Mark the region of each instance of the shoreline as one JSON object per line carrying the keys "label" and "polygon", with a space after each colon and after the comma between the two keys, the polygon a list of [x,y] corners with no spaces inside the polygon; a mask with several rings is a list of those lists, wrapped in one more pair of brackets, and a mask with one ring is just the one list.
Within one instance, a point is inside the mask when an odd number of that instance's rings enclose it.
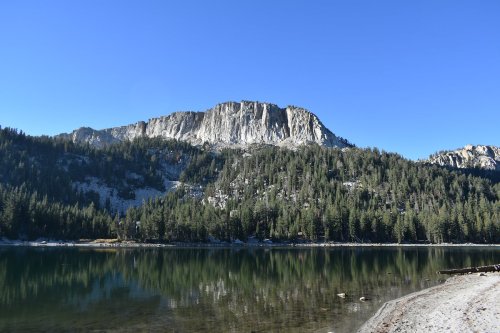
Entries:
{"label": "shoreline", "polygon": [[233,243],[224,242],[216,243],[205,243],[197,242],[187,243],[182,242],[162,243],[147,243],[131,241],[120,241],[112,239],[83,240],[77,241],[49,240],[24,241],[18,240],[9,240],[5,238],[0,239],[0,247],[73,247],[96,248],[195,248],[321,248],[364,247],[368,248],[383,247],[400,247],[404,248],[425,247],[494,247],[500,248],[500,244],[456,243],[420,244],[377,243],[344,243],[338,242],[316,243],[263,242]]}
{"label": "shoreline", "polygon": [[[500,272],[495,273],[488,273],[484,276],[473,274],[454,276],[447,278],[445,282],[436,286],[418,291],[384,303],[371,318],[366,321],[357,332],[362,333],[374,332],[381,333],[404,332],[423,332],[427,333],[449,331],[472,332],[487,332],[494,331],[496,321],[500,316],[500,307],[495,304],[500,297]],[[71,241],[38,240],[34,241],[8,240],[0,237],[0,248],[38,248],[43,251],[44,247],[57,249],[66,248],[82,249],[82,251],[109,251],[115,253],[121,250],[158,249],[214,249],[247,250],[260,248],[266,250],[274,248],[278,249],[347,248],[407,248],[481,248],[500,249],[500,244],[475,244],[471,243],[457,244],[442,243],[438,244],[359,243],[263,243],[172,243],[164,244],[127,241],[120,242],[114,239],[106,239]],[[496,279],[491,283],[486,283],[491,278]],[[469,326],[469,330],[461,329]]]}
{"label": "shoreline", "polygon": [[493,273],[458,275],[449,278],[442,284],[413,293],[385,303],[357,332],[364,333],[423,332],[429,333],[438,332],[493,332],[499,330],[498,318],[500,318],[500,307],[497,302],[500,297],[500,272]]}

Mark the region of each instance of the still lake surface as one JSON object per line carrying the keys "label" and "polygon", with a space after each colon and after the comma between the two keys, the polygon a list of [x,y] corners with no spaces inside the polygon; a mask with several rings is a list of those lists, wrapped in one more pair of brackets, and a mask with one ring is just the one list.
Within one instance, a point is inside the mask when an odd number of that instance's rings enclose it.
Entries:
{"label": "still lake surface", "polygon": [[[492,247],[398,247],[309,248],[264,248],[196,249],[180,248],[108,249],[4,247],[0,247],[0,332],[68,332],[81,331],[116,332],[353,332],[386,301],[442,282],[445,278],[436,274],[439,269],[500,263],[500,249]],[[345,299],[335,295],[344,292],[348,295]],[[361,296],[369,298],[365,303],[358,300]]]}

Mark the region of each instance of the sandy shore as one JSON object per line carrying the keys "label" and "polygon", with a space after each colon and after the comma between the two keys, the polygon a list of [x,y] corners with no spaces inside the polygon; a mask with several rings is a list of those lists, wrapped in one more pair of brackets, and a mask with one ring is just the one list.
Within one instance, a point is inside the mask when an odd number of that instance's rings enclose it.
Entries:
{"label": "sandy shore", "polygon": [[474,274],[455,276],[448,279],[444,284],[420,291],[392,301],[385,303],[374,316],[361,327],[358,333],[421,332],[429,333],[434,332],[500,332],[500,273],[486,273],[484,277]]}
{"label": "sandy shore", "polygon": [[333,242],[321,243],[303,242],[299,243],[283,242],[231,242],[233,243],[225,242],[205,242],[207,243],[199,242],[191,243],[183,242],[161,243],[147,243],[132,241],[119,241],[115,239],[103,239],[74,241],[62,240],[39,240],[31,241],[11,240],[4,238],[0,238],[0,246],[59,247],[105,247],[128,248],[152,248],[165,247],[169,248],[174,247],[203,248],[207,247],[214,248],[241,247],[302,247],[306,248],[311,247],[500,247],[500,244],[476,244],[472,243],[454,244],[449,243],[431,244],[408,244],[386,243],[347,243]]}

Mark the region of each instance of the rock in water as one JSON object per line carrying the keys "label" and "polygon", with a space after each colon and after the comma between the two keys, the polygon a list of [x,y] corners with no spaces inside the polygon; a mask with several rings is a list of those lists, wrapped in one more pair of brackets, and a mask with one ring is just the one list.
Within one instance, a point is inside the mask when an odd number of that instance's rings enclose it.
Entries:
{"label": "rock in water", "polygon": [[240,102],[228,102],[219,104],[205,112],[176,112],[166,116],[151,119],[147,122],[141,122],[125,126],[100,130],[96,130],[86,127],[78,129],[69,134],[61,134],[57,137],[70,139],[74,142],[87,143],[96,147],[103,147],[110,144],[142,137],[159,137],[167,139],[175,139],[188,142],[195,145],[201,145],[207,142],[218,147],[237,146],[242,147],[253,144],[264,144],[290,146],[296,146],[313,143],[328,147],[347,147],[352,146],[346,140],[336,136],[322,124],[318,118],[312,113],[303,108],[292,106],[281,108],[274,104],[245,101]]}

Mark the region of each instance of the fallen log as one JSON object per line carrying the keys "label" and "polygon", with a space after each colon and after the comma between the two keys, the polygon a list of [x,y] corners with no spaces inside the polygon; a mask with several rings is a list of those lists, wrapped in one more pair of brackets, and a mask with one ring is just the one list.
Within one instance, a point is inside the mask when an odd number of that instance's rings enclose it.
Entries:
{"label": "fallen log", "polygon": [[464,274],[468,273],[489,272],[493,272],[500,271],[500,264],[495,264],[497,265],[482,266],[476,267],[472,267],[457,269],[441,270],[436,273],[440,274]]}

